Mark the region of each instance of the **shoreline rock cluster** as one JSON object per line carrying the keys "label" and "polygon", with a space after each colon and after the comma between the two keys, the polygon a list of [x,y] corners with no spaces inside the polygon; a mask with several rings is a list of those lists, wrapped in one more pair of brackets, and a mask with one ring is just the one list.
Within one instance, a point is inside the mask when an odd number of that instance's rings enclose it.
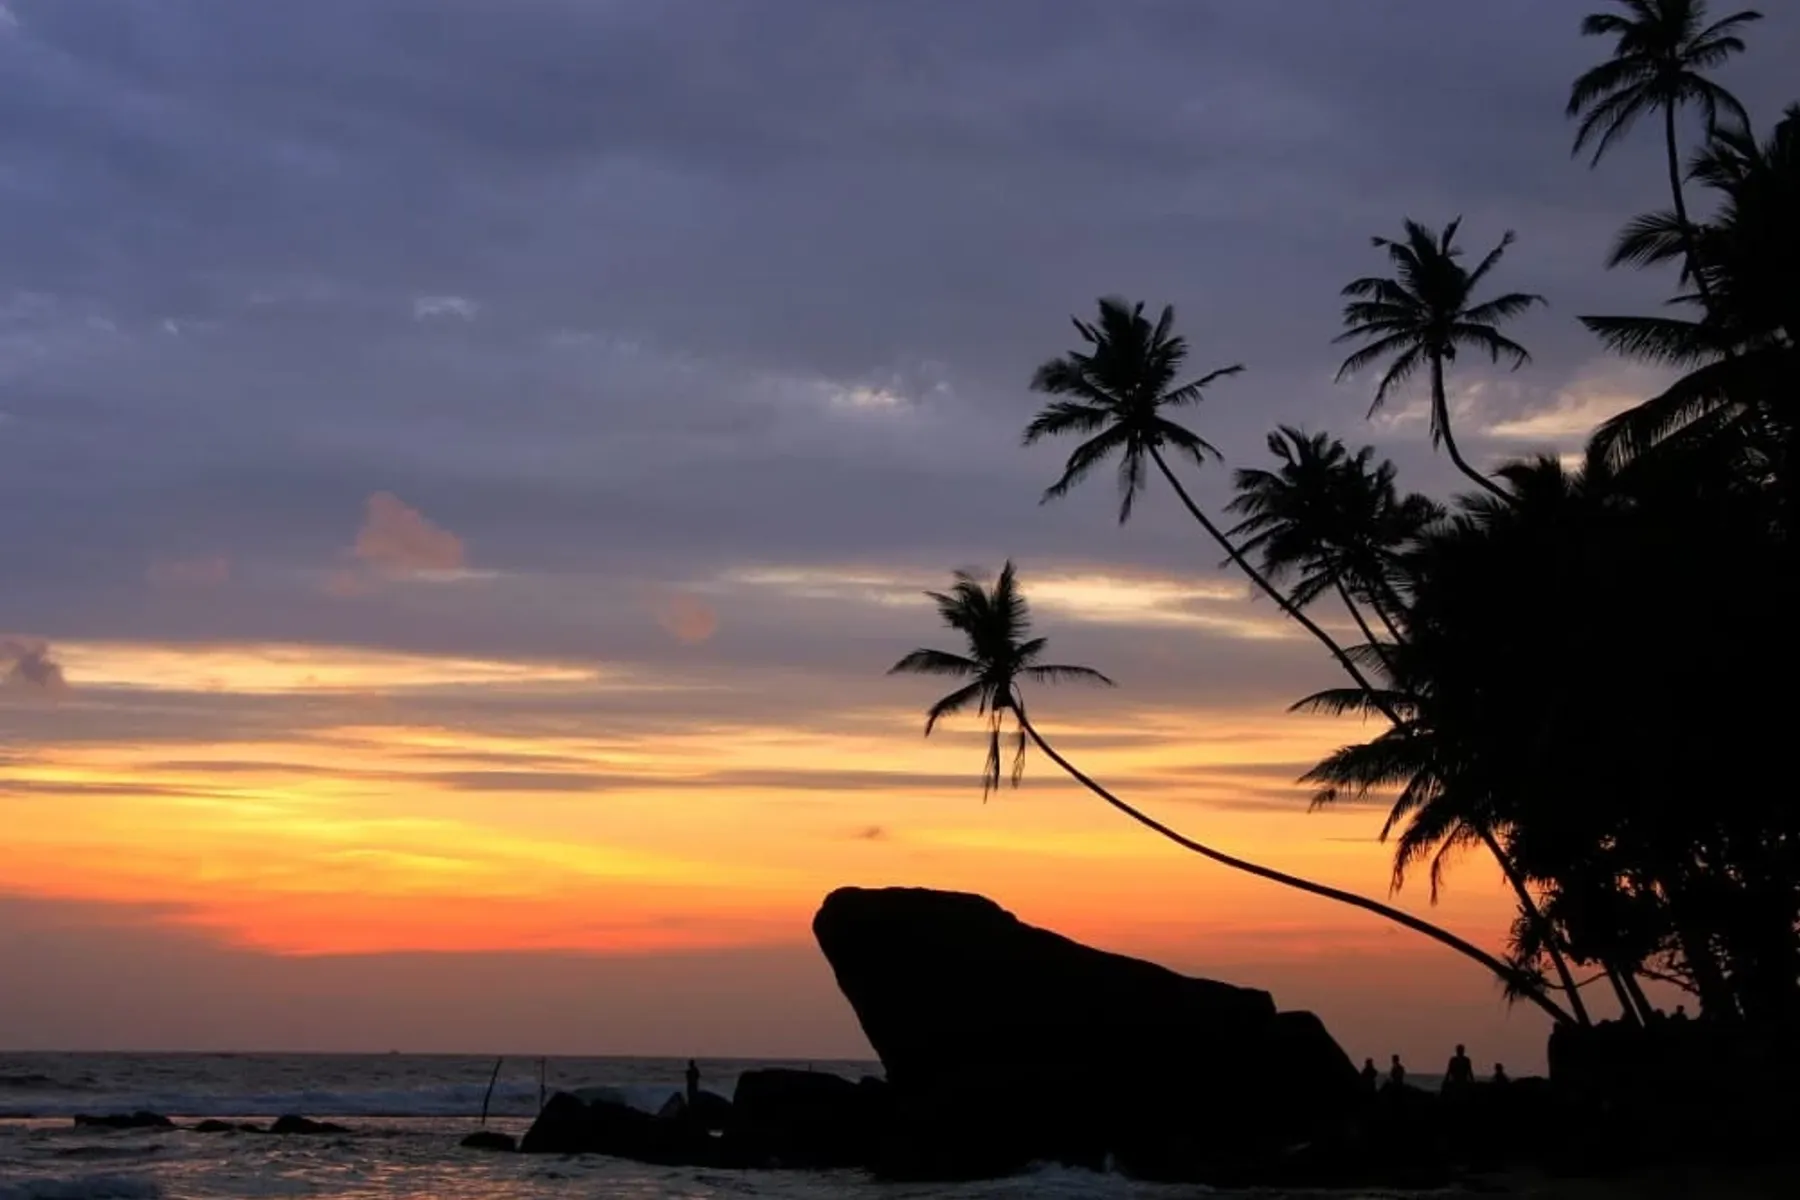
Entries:
{"label": "shoreline rock cluster", "polygon": [[[1349,1058],[1314,1014],[1281,1011],[1267,992],[1180,975],[1157,965],[1095,949],[1028,925],[983,897],[918,889],[843,889],[828,897],[813,920],[814,934],[885,1069],[885,1080],[785,1070],[747,1071],[731,1099],[709,1095],[691,1112],[679,1095],[655,1115],[602,1096],[554,1096],[518,1147],[525,1152],[611,1154],[655,1163],[739,1167],[857,1167],[885,1178],[924,1181],[994,1178],[1043,1162],[1117,1171],[1140,1179],[1228,1186],[1431,1188],[1477,1173],[1532,1167],[1573,1174],[1606,1173],[1659,1160],[1703,1161],[1708,1150],[1646,1114],[1666,1088],[1618,1066],[1646,1049],[1642,1036],[1603,1027],[1581,1042],[1553,1043],[1551,1059],[1574,1084],[1525,1077],[1504,1085],[1475,1084],[1445,1096],[1410,1087],[1369,1095]],[[1718,1036],[1663,1032],[1647,1071],[1671,1071],[1692,1102],[1721,1106],[1697,1056],[1719,1054]],[[1784,1139],[1722,1142],[1737,1159],[1779,1153]],[[1636,1100],[1622,1099],[1608,1080],[1626,1080]],[[1611,1114],[1632,1113],[1628,1129]]]}

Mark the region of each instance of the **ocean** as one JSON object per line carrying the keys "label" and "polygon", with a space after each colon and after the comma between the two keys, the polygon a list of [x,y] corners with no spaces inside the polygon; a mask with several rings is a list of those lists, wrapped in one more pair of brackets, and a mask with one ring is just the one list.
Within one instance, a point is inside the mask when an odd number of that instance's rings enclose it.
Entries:
{"label": "ocean", "polygon": [[[0,1054],[0,1200],[252,1200],[267,1197],[337,1200],[592,1200],[605,1197],[758,1200],[904,1200],[927,1197],[972,1200],[1033,1197],[1168,1200],[1205,1194],[1205,1188],[1143,1185],[1115,1176],[1048,1167],[1012,1179],[959,1185],[883,1184],[856,1172],[747,1172],[653,1167],[600,1157],[565,1158],[482,1153],[458,1148],[460,1137],[476,1128],[494,1058],[388,1055],[176,1054]],[[549,1089],[602,1085],[620,1088],[635,1105],[653,1109],[681,1086],[685,1060],[554,1058],[546,1061]],[[346,1125],[347,1134],[285,1137],[142,1129],[117,1131],[74,1127],[71,1116],[152,1110],[179,1120],[212,1117],[265,1121],[288,1112]],[[539,1060],[506,1059],[493,1091],[488,1126],[522,1134],[539,1104]],[[810,1067],[855,1077],[880,1071],[873,1063],[701,1061],[702,1086],[729,1096],[741,1071],[760,1066]]]}

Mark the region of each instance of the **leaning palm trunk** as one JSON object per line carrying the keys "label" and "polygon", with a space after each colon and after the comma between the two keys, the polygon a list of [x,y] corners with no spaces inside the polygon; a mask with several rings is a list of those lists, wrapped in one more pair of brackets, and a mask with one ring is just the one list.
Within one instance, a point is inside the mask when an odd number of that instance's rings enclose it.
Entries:
{"label": "leaning palm trunk", "polygon": [[[1150,450],[1154,462],[1189,513],[1219,543],[1233,562],[1290,617],[1323,643],[1361,691],[1395,726],[1401,723],[1399,715],[1362,672],[1341,645],[1250,564],[1245,556],[1193,500],[1158,450]],[[1511,861],[1489,832],[1482,830],[1481,837],[1495,857],[1529,919],[1539,929],[1563,986],[1579,1016],[1578,1024],[1590,1024],[1554,930]],[[1400,911],[1381,906],[1370,910],[1396,914]],[[1501,968],[1502,978],[1509,978],[1517,973]],[[1483,962],[1498,963],[1497,959],[1484,955]],[[1360,897],[1350,901],[1368,906]],[[1441,374],[1435,377],[1441,385]],[[1420,921],[1415,928],[1426,925]]]}
{"label": "leaning palm trunk", "polygon": [[1643,1013],[1638,1009],[1631,995],[1625,987],[1620,969],[1606,963],[1603,968],[1603,972],[1613,990],[1621,1011],[1621,1019],[1630,1025],[1643,1025]]}
{"label": "leaning palm trunk", "polygon": [[1481,841],[1495,859],[1527,918],[1535,928],[1558,976],[1562,989],[1567,996],[1577,1024],[1586,1026],[1592,1023],[1553,924],[1543,912],[1523,877],[1491,831],[1483,826],[1478,832]]}
{"label": "leaning palm trunk", "polygon": [[1524,984],[1520,993],[1547,1013],[1560,1024],[1576,1024],[1571,1015],[1546,996],[1541,987],[1525,982],[1517,970],[1471,943],[1431,923],[1376,900],[1268,868],[1231,856],[1187,837],[1117,797],[1062,756],[1031,723],[1021,703],[1015,699],[1012,704],[1021,729],[1035,746],[1074,780],[1115,809],[1177,845],[1230,868],[1292,888],[1370,912],[1422,934],[1476,961],[1505,983]]}
{"label": "leaning palm trunk", "polygon": [[1226,552],[1229,558],[1255,585],[1278,605],[1283,613],[1298,623],[1326,648],[1360,689],[1372,698],[1396,724],[1399,720],[1344,648],[1253,565],[1235,544],[1206,514],[1193,500],[1158,449],[1152,448],[1150,453],[1154,462],[1187,511]]}
{"label": "leaning palm trunk", "polygon": [[1448,456],[1462,473],[1488,492],[1508,504],[1514,503],[1513,497],[1465,460],[1456,441],[1448,409],[1443,356],[1435,352],[1431,360],[1431,377],[1433,417]]}
{"label": "leaning palm trunk", "polygon": [[1394,672],[1386,648],[1375,634],[1351,593],[1340,578],[1333,578],[1333,586],[1370,648],[1390,675]]}

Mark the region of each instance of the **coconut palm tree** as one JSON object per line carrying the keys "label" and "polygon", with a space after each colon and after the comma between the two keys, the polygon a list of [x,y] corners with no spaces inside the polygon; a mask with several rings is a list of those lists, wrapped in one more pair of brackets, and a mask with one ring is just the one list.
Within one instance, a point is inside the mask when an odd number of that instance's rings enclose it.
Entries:
{"label": "coconut palm tree", "polygon": [[943,717],[973,707],[988,723],[988,749],[983,778],[985,798],[1000,783],[1005,722],[1010,718],[1016,730],[1011,779],[1016,786],[1022,774],[1027,745],[1033,745],[1074,780],[1116,810],[1181,847],[1233,869],[1385,917],[1460,952],[1493,972],[1500,980],[1565,1024],[1573,1019],[1537,986],[1506,962],[1442,928],[1379,901],[1281,872],[1225,853],[1186,836],[1127,803],[1067,760],[1038,730],[1028,715],[1020,684],[1027,681],[1085,680],[1111,683],[1091,667],[1039,665],[1047,639],[1031,636],[1030,613],[1010,560],[989,589],[970,572],[957,572],[949,593],[929,592],[945,625],[964,636],[962,653],[926,648],[914,650],[894,665],[888,673],[938,675],[967,681],[932,705],[927,711],[927,737]]}
{"label": "coconut palm tree", "polygon": [[1240,468],[1233,476],[1237,495],[1226,510],[1245,518],[1229,532],[1247,554],[1259,555],[1262,572],[1277,583],[1297,577],[1289,592],[1295,604],[1305,608],[1329,590],[1340,598],[1370,645],[1378,641],[1361,609],[1367,605],[1395,641],[1402,637],[1396,623],[1402,603],[1396,588],[1397,551],[1442,514],[1438,506],[1423,496],[1398,494],[1392,462],[1373,463],[1374,448],[1365,446],[1353,455],[1339,439],[1283,426],[1267,437],[1268,448],[1281,464],[1274,470]]}
{"label": "coconut palm tree", "polygon": [[1062,476],[1044,492],[1044,502],[1064,496],[1097,467],[1117,455],[1121,524],[1129,519],[1152,464],[1170,486],[1183,506],[1260,590],[1325,646],[1358,686],[1369,688],[1369,682],[1346,650],[1247,559],[1241,550],[1193,499],[1171,467],[1168,456],[1178,453],[1198,467],[1219,456],[1215,447],[1170,417],[1170,411],[1199,404],[1208,385],[1241,372],[1242,366],[1223,367],[1186,383],[1179,381],[1190,350],[1185,338],[1173,331],[1174,309],[1166,305],[1154,325],[1144,314],[1144,305],[1109,296],[1099,300],[1097,321],[1072,320],[1087,349],[1072,350],[1039,366],[1030,384],[1034,391],[1055,397],[1029,424],[1022,439],[1027,447],[1049,437],[1075,435],[1084,438],[1067,459]]}
{"label": "coconut palm tree", "polygon": [[[1607,422],[1595,436],[1594,451],[1619,465],[1673,436],[1689,443],[1719,434],[1751,434],[1765,456],[1793,431],[1792,397],[1800,386],[1800,259],[1800,108],[1790,107],[1771,138],[1761,144],[1749,130],[1717,130],[1694,162],[1692,176],[1719,196],[1718,212],[1712,221],[1689,227],[1673,212],[1640,216],[1629,225],[1613,250],[1613,261],[1648,265],[1682,256],[1690,243],[1699,248],[1696,276],[1711,300],[1698,317],[1584,317],[1582,322],[1618,353],[1686,371],[1663,393]],[[1677,303],[1700,304],[1700,295],[1678,297]]]}
{"label": "coconut palm tree", "polygon": [[1573,148],[1575,154],[1592,144],[1594,165],[1646,114],[1661,112],[1669,183],[1688,266],[1696,266],[1694,241],[1685,233],[1691,228],[1684,196],[1676,122],[1678,110],[1693,104],[1701,109],[1710,131],[1719,128],[1721,114],[1747,124],[1745,109],[1731,93],[1703,74],[1746,48],[1737,31],[1762,18],[1758,11],[1745,10],[1709,23],[1708,0],[1614,0],[1620,11],[1589,14],[1580,25],[1583,36],[1615,38],[1612,57],[1581,75],[1572,86],[1566,115],[1580,120]]}
{"label": "coconut palm tree", "polygon": [[1514,291],[1477,303],[1473,294],[1515,239],[1511,231],[1471,271],[1460,262],[1462,252],[1455,240],[1461,222],[1459,217],[1438,233],[1409,218],[1404,223],[1405,236],[1398,240],[1376,237],[1372,244],[1386,251],[1396,273],[1391,277],[1370,276],[1354,280],[1343,289],[1345,330],[1336,342],[1362,340],[1366,343],[1344,361],[1337,375],[1340,381],[1373,363],[1386,360],[1388,364],[1369,410],[1371,418],[1396,389],[1423,369],[1429,370],[1431,390],[1430,429],[1433,445],[1442,445],[1457,468],[1486,491],[1504,499],[1506,492],[1464,459],[1452,430],[1445,384],[1445,367],[1464,347],[1486,352],[1495,364],[1506,358],[1515,370],[1531,361],[1526,348],[1499,332],[1498,324],[1544,302],[1541,296]]}
{"label": "coconut palm tree", "polygon": [[[972,572],[956,571],[949,593],[927,592],[945,624],[963,634],[969,646],[966,655],[921,648],[903,657],[888,673],[931,674],[968,681],[930,706],[924,731],[928,737],[942,718],[974,707],[988,727],[988,749],[983,778],[984,798],[1000,785],[1002,772],[1002,741],[1008,716],[1018,719],[1017,684],[1022,679],[1038,682],[1087,681],[1112,686],[1112,680],[1088,667],[1038,663],[1047,643],[1043,637],[1029,638],[1030,620],[1026,599],[1017,586],[1014,564],[1007,561],[990,591]],[[1027,743],[1021,722],[1017,730],[1010,778],[1015,787],[1022,774]]]}

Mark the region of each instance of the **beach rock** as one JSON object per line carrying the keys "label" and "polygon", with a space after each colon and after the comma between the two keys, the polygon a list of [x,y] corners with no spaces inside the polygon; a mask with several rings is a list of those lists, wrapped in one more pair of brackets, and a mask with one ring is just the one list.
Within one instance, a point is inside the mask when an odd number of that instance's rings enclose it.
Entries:
{"label": "beach rock", "polygon": [[467,1135],[458,1143],[462,1148],[511,1153],[518,1149],[517,1141],[512,1135],[490,1130],[478,1130]]}
{"label": "beach rock", "polygon": [[881,1117],[873,1091],[834,1073],[777,1068],[746,1071],[739,1077],[727,1125],[727,1140],[732,1153],[740,1160],[784,1167],[849,1167],[869,1163]]}
{"label": "beach rock", "polygon": [[77,1127],[116,1129],[141,1129],[148,1128],[167,1129],[174,1128],[174,1122],[164,1115],[142,1110],[127,1114],[114,1114],[98,1115],[76,1114],[72,1123]]}
{"label": "beach rock", "polygon": [[1175,973],[1152,963],[1099,950],[1024,923],[983,896],[916,889],[845,889],[830,894],[815,917],[812,929],[893,1086],[892,1113],[875,1158],[883,1173],[916,1178],[981,1178],[1036,1159],[1097,1167],[1111,1154],[1122,1168],[1162,1176],[1176,1163],[1186,1175],[1275,1156],[1353,1113],[1360,1097],[1357,1070],[1315,1016],[1280,1012],[1268,992]]}
{"label": "beach rock", "polygon": [[694,1102],[686,1108],[686,1116],[688,1120],[708,1132],[722,1132],[729,1124],[733,1109],[732,1101],[721,1095],[702,1089],[696,1095]]}
{"label": "beach rock", "polygon": [[279,1117],[269,1128],[268,1133],[279,1135],[311,1135],[348,1133],[349,1129],[343,1125],[310,1119],[303,1116],[289,1114]]}
{"label": "beach rock", "polygon": [[685,1119],[658,1117],[610,1100],[585,1101],[573,1094],[560,1092],[552,1096],[521,1140],[519,1150],[531,1154],[599,1154],[659,1165],[713,1165],[721,1159],[719,1149],[705,1132]]}

